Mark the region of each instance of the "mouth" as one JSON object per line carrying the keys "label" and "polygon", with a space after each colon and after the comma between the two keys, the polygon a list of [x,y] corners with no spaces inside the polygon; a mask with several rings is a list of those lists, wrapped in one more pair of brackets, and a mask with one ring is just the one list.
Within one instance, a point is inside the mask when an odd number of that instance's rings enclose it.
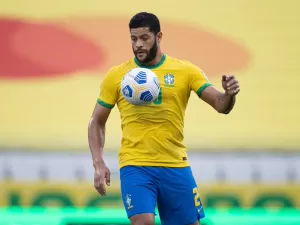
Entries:
{"label": "mouth", "polygon": [[146,55],[146,51],[139,50],[138,52],[137,50],[137,56],[140,57],[145,56]]}

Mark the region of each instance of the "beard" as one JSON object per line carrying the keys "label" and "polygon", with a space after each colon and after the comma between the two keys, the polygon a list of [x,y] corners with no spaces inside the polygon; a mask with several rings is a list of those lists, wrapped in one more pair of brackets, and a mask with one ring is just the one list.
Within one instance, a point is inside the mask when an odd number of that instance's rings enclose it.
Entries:
{"label": "beard", "polygon": [[137,51],[133,51],[136,58],[141,64],[147,63],[155,59],[155,58],[157,54],[158,48],[156,40],[155,41],[153,45],[148,52],[146,58],[143,60],[139,60],[137,56]]}

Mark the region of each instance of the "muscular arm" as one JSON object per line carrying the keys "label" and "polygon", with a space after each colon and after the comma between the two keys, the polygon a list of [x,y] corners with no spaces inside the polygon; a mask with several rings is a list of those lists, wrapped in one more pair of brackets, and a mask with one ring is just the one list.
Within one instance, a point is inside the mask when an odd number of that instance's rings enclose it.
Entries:
{"label": "muscular arm", "polygon": [[218,112],[224,114],[228,114],[233,108],[235,104],[236,99],[235,96],[231,96],[225,93],[223,93],[216,89],[215,87],[211,86],[209,87],[208,87],[203,91],[199,97],[204,101],[210,105]]}
{"label": "muscular arm", "polygon": [[88,136],[89,146],[91,151],[93,162],[94,167],[100,163],[98,162],[103,162],[103,151],[105,140],[105,126],[111,110],[102,106],[97,103],[96,104],[96,105],[88,126]]}

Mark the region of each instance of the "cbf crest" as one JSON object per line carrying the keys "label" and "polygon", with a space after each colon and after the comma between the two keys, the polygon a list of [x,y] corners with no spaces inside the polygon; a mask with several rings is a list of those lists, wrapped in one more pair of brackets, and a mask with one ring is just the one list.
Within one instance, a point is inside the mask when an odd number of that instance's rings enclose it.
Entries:
{"label": "cbf crest", "polygon": [[125,198],[126,203],[127,205],[127,209],[130,209],[134,207],[131,205],[132,201],[131,195],[129,194],[127,194]]}
{"label": "cbf crest", "polygon": [[164,77],[164,80],[165,86],[171,87],[174,86],[175,78],[174,80],[174,75],[172,74],[167,73]]}

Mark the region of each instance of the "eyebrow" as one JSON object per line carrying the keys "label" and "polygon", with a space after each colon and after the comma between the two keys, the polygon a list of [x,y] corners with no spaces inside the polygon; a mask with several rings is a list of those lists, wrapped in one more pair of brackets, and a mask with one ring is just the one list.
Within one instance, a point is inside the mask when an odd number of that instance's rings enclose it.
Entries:
{"label": "eyebrow", "polygon": [[131,35],[131,37],[145,37],[145,36],[149,37],[151,35],[147,34],[144,34],[140,35]]}

